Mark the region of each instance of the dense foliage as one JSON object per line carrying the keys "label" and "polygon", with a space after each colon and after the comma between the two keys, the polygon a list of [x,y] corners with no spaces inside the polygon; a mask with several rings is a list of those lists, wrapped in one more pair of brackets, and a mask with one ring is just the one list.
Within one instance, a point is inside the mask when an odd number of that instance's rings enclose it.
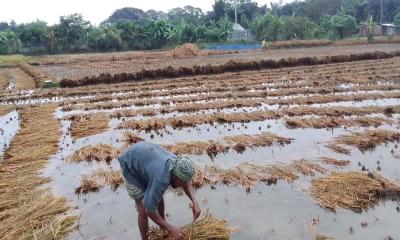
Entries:
{"label": "dense foliage", "polygon": [[[215,0],[212,11],[205,13],[199,8],[188,6],[181,8],[175,8],[166,13],[153,10],[145,11],[135,8],[124,8],[116,10],[113,14],[98,26],[93,25],[78,14],[74,14],[60,17],[59,23],[51,26],[40,20],[31,23],[21,24],[0,22],[0,54],[27,53],[48,53],[71,52],[131,50],[162,48],[167,45],[185,43],[226,41],[232,29],[235,16],[234,5],[234,0]],[[374,0],[312,0],[296,1],[286,4],[275,4],[260,6],[251,0],[239,0],[238,9],[238,22],[252,33],[255,40],[264,40],[271,41],[282,40],[323,38],[340,39],[353,36],[358,30],[361,23],[366,26],[368,33],[372,33],[373,29],[380,20],[380,1]],[[393,22],[400,31],[400,0],[383,0],[383,22]],[[373,34],[368,34],[371,39]]]}

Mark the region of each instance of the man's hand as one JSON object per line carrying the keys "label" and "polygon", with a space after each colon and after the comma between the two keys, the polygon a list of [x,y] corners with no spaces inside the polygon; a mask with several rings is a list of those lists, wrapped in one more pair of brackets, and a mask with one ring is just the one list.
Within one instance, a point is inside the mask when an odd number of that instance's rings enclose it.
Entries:
{"label": "man's hand", "polygon": [[194,205],[193,203],[192,210],[193,214],[193,218],[195,221],[198,217],[199,219],[200,213],[201,215],[201,210],[197,202],[196,201]]}
{"label": "man's hand", "polygon": [[168,230],[169,235],[169,239],[174,240],[183,240],[185,235],[185,233],[183,229],[172,227],[172,228]]}

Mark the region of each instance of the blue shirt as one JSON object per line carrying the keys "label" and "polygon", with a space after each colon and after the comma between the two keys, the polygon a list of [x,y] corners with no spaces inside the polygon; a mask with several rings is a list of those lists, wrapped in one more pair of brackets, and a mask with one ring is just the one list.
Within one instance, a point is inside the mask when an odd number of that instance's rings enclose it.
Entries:
{"label": "blue shirt", "polygon": [[128,183],[141,189],[144,193],[143,204],[145,208],[152,212],[156,211],[159,204],[164,193],[170,184],[171,178],[170,170],[171,158],[176,157],[174,154],[169,152],[159,145],[152,143],[143,141],[135,144],[122,154],[118,158],[121,168],[124,177]]}

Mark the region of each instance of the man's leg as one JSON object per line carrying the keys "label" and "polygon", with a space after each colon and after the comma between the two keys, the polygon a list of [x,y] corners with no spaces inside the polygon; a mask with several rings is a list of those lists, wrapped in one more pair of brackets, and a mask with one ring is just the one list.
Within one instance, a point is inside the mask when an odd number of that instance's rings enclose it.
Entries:
{"label": "man's leg", "polygon": [[160,202],[158,206],[158,212],[161,217],[165,220],[165,205],[163,197],[162,197]]}
{"label": "man's leg", "polygon": [[135,200],[138,213],[138,224],[142,240],[147,240],[148,238],[147,234],[149,229],[149,225],[147,213],[146,215],[145,210],[141,199],[137,199],[139,200]]}

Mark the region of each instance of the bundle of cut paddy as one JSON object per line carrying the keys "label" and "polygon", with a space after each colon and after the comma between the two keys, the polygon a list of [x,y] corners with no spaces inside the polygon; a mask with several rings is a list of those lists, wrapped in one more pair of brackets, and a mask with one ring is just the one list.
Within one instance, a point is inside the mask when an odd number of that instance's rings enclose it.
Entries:
{"label": "bundle of cut paddy", "polygon": [[308,161],[309,160],[301,159],[303,160],[298,160],[292,162],[289,166],[295,171],[305,176],[315,176],[316,173],[325,173],[327,170],[319,165],[319,164]]}
{"label": "bundle of cut paddy", "polygon": [[290,144],[293,139],[278,136],[274,134],[267,132],[263,132],[263,133],[255,135],[247,135],[229,136],[224,137],[223,140],[229,145],[236,146],[238,145],[252,147],[259,147],[270,146],[274,143],[278,143],[279,145]]}
{"label": "bundle of cut paddy", "polygon": [[124,134],[123,143],[124,141],[126,146],[130,146],[141,141],[143,141],[143,139],[139,136],[133,133],[134,132],[126,131]]}
{"label": "bundle of cut paddy", "polygon": [[394,142],[400,140],[400,132],[385,130],[367,130],[362,133],[355,132],[348,135],[343,135],[336,138],[330,143],[335,146],[342,145],[347,145],[357,147],[360,151],[364,152],[366,151],[375,149],[378,145],[389,142]]}
{"label": "bundle of cut paddy", "polygon": [[78,195],[84,194],[85,195],[91,192],[98,192],[103,186],[91,176],[84,176],[81,181],[81,183],[79,187],[75,189],[75,194]]}
{"label": "bundle of cut paddy", "polygon": [[70,131],[73,138],[79,138],[93,135],[104,132],[108,129],[109,119],[106,115],[102,114],[94,114],[94,115],[81,119],[80,118],[75,120],[71,123]]}
{"label": "bundle of cut paddy", "polygon": [[360,117],[353,119],[346,119],[342,117],[321,117],[315,118],[317,117],[303,118],[296,117],[294,118],[285,118],[285,122],[288,127],[297,128],[315,128],[319,129],[324,128],[334,128],[344,126],[353,126],[357,125],[365,127],[372,126],[377,127],[383,124],[385,120],[381,118],[369,117]]}
{"label": "bundle of cut paddy", "polygon": [[83,176],[81,180],[80,186],[75,189],[75,194],[79,195],[83,194],[87,194],[91,192],[97,192],[103,187],[107,185],[109,186],[115,191],[124,181],[120,171],[115,170],[111,170],[99,169],[89,174]]}
{"label": "bundle of cut paddy", "polygon": [[268,132],[264,132],[256,135],[251,135],[243,134],[245,135],[228,136],[224,137],[222,142],[218,142],[213,140],[204,141],[200,141],[180,142],[174,144],[168,145],[163,145],[166,149],[178,155],[186,154],[199,155],[206,153],[212,158],[216,156],[219,153],[226,153],[231,147],[235,150],[240,153],[244,151],[248,147],[252,148],[259,147],[270,146],[274,143],[278,143],[279,145],[290,144],[293,139],[278,136]]}
{"label": "bundle of cut paddy", "polygon": [[70,161],[75,162],[85,162],[83,161],[90,162],[94,161],[99,162],[105,162],[109,164],[114,159],[120,154],[120,150],[116,148],[109,144],[99,144],[97,145],[91,145],[84,147],[77,151],[70,157]]}
{"label": "bundle of cut paddy", "polygon": [[334,173],[328,176],[312,180],[311,193],[313,197],[322,207],[335,211],[335,209],[340,208],[352,209],[353,211],[360,212],[367,209],[377,203],[381,199],[392,196],[399,197],[400,195],[400,186],[389,180],[377,174],[373,173],[366,174],[358,172],[349,172],[347,173]]}
{"label": "bundle of cut paddy", "polygon": [[218,153],[225,152],[229,149],[228,147],[220,143],[215,141],[210,140],[208,141],[197,141],[183,142],[179,142],[173,145],[163,145],[167,150],[174,153],[175,154],[180,155],[185,154],[200,155],[204,153],[206,153],[211,157],[215,157]]}
{"label": "bundle of cut paddy", "polygon": [[280,179],[285,181],[289,183],[291,183],[298,179],[299,177],[294,171],[293,169],[286,165],[280,164],[274,164],[276,165],[271,165],[267,167],[267,170],[270,174],[278,179]]}
{"label": "bundle of cut paddy", "polygon": [[[184,240],[230,240],[230,231],[226,224],[226,221],[222,220],[216,219],[207,211],[204,217],[193,223],[185,226],[183,228],[185,231],[185,235]],[[149,231],[148,236],[149,240],[165,240],[169,239],[168,233],[162,230],[155,228],[153,228]]]}
{"label": "bundle of cut paddy", "polygon": [[350,163],[350,161],[348,160],[340,160],[332,158],[326,157],[322,157],[321,156],[320,161],[326,164],[328,164],[336,166],[338,168],[344,167],[349,165]]}

